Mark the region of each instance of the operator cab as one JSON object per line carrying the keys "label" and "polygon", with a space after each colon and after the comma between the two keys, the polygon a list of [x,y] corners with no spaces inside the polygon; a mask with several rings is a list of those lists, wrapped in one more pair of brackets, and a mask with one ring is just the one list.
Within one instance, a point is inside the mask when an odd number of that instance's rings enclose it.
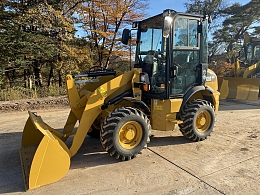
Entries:
{"label": "operator cab", "polygon": [[244,46],[245,60],[246,60],[250,63],[247,65],[252,65],[256,63],[260,60],[260,39],[252,37],[250,40],[250,42],[246,45]]}
{"label": "operator cab", "polygon": [[[144,78],[149,78],[149,80],[142,81],[147,83],[150,87],[147,93],[151,98],[167,99],[183,97],[186,92],[191,88],[197,85],[204,85],[206,77],[208,65],[207,62],[208,58],[207,37],[208,17],[206,16],[183,13],[178,13],[173,10],[165,10],[163,13],[137,23],[137,34],[135,60],[135,68],[142,68],[142,73],[149,75]],[[122,43],[127,43],[128,37],[124,31],[122,39]]]}

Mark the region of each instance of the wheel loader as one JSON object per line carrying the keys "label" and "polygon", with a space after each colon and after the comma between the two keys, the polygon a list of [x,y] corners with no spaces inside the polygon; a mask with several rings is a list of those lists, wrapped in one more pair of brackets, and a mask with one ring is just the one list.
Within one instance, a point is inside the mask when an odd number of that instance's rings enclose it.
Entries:
{"label": "wheel loader", "polygon": [[[194,141],[201,141],[207,138],[213,130],[215,121],[219,106],[219,95],[216,74],[208,68],[207,28],[210,20],[208,16],[180,13],[173,10],[166,10],[162,13],[139,22],[134,22],[132,29],[124,29],[122,37],[122,43],[127,45],[132,33],[136,33],[136,41],[135,64],[132,70],[120,74],[114,70],[99,67],[95,67],[84,73],[77,75],[66,75],[67,93],[71,110],[66,123],[62,132],[51,127],[44,122],[41,117],[29,111],[29,117],[25,125],[22,137],[22,142],[20,150],[21,162],[23,168],[24,180],[26,190],[33,189],[59,180],[66,174],[70,166],[70,158],[74,156],[81,146],[86,136],[99,137],[102,145],[110,156],[123,161],[132,159],[146,147],[150,140],[151,130],[172,131],[177,124],[183,136]],[[71,135],[72,144],[66,142]],[[84,86],[79,88],[79,83]],[[77,128],[74,127],[77,122]]]}
{"label": "wheel loader", "polygon": [[259,96],[260,76],[260,39],[254,37],[250,37],[249,33],[245,33],[243,46],[240,51],[238,56],[235,59],[235,67],[224,77],[219,77],[218,81],[219,83],[219,91],[221,92],[220,99],[228,99],[226,98],[235,99],[250,100],[257,101]]}

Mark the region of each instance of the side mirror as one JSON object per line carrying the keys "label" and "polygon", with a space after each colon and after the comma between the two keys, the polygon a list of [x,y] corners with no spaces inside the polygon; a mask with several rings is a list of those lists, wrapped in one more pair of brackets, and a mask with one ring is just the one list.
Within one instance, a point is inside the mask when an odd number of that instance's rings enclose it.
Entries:
{"label": "side mirror", "polygon": [[164,38],[168,38],[170,33],[172,24],[173,18],[169,16],[166,16],[164,19],[163,35]]}
{"label": "side mirror", "polygon": [[122,36],[122,40],[121,40],[123,44],[127,45],[129,40],[131,36],[131,30],[127,29],[124,29],[123,32]]}

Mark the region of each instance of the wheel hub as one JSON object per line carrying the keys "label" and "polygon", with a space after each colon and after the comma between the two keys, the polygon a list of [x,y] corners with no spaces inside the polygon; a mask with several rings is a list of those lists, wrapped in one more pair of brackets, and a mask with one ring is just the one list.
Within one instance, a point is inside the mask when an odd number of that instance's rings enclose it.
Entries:
{"label": "wheel hub", "polygon": [[135,136],[135,131],[134,130],[130,128],[131,129],[126,129],[124,133],[124,136],[128,141],[132,140]]}
{"label": "wheel hub", "polygon": [[207,131],[210,126],[211,122],[211,117],[209,113],[210,112],[203,110],[205,111],[200,112],[197,117],[196,122],[196,128],[199,132],[203,133]]}
{"label": "wheel hub", "polygon": [[198,122],[200,123],[198,124],[202,126],[206,124],[206,120],[205,117],[201,117]]}
{"label": "wheel hub", "polygon": [[142,136],[142,128],[140,124],[138,122],[134,121],[130,121],[128,122],[122,126],[119,132],[118,137],[119,143],[123,148],[127,149],[131,149],[135,147],[140,143]]}

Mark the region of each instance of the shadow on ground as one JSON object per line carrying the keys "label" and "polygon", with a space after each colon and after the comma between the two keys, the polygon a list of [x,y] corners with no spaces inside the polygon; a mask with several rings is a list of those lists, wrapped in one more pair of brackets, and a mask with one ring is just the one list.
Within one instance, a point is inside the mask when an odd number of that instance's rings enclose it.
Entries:
{"label": "shadow on ground", "polygon": [[112,164],[120,162],[120,161],[115,159],[108,154],[102,146],[99,139],[95,138],[90,138],[92,137],[87,136],[84,141],[81,147],[75,156],[71,158],[71,165],[70,169],[76,169],[90,167],[94,167],[103,165]]}
{"label": "shadow on ground", "polygon": [[156,147],[161,146],[178,145],[192,143],[193,143],[192,141],[188,139],[183,136],[174,136],[158,137],[154,137],[152,136],[150,140],[151,140],[149,144],[148,143],[148,147]]}
{"label": "shadow on ground", "polygon": [[24,185],[23,180],[22,169],[20,163],[19,151],[21,140],[22,133],[20,132],[16,132],[14,133],[4,133],[0,134],[0,168],[1,166],[0,173],[0,194],[7,193],[24,191]]}
{"label": "shadow on ground", "polygon": [[256,101],[243,100],[231,99],[223,99],[225,100],[220,100],[220,102],[219,111],[234,110],[241,110],[256,109],[260,109],[260,100]]}
{"label": "shadow on ground", "polygon": [[[20,192],[24,192],[24,184],[21,165],[20,162],[19,150],[21,142],[22,136],[22,132],[15,132],[13,133],[4,133],[0,134],[0,154],[1,158],[0,163],[0,194],[5,193]],[[110,164],[119,163],[120,161],[115,159],[109,155],[107,153],[102,146],[99,139],[92,138],[87,136],[84,141],[81,147],[75,156],[71,158],[71,164],[70,169],[79,169],[93,167]],[[171,136],[167,137],[151,137],[151,141],[147,147],[153,147],[171,145],[175,145],[191,143],[192,142],[182,136]],[[66,143],[68,146],[71,145],[72,139],[71,137]]]}
{"label": "shadow on ground", "polygon": [[[0,168],[1,166],[0,173],[0,194],[6,193],[23,192],[25,191],[22,170],[20,161],[19,150],[21,144],[22,136],[22,132],[16,132],[12,133],[4,133],[0,134]],[[101,145],[99,139],[95,139],[87,136],[84,142],[78,152],[75,156],[71,158],[71,164],[70,169],[78,169],[88,167],[92,167],[109,164],[120,162],[109,156],[105,151]],[[72,140],[73,139],[68,140],[68,145]]]}

